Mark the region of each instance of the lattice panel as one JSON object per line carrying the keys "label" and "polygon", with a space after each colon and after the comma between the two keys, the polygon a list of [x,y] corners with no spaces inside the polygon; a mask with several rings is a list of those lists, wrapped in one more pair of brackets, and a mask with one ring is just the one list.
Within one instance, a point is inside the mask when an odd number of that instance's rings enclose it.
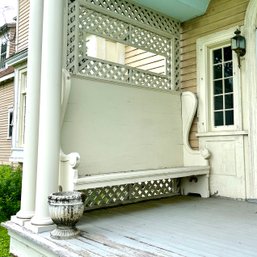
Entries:
{"label": "lattice panel", "polygon": [[[80,1],[69,0],[68,5],[67,44],[67,68],[71,73],[75,74],[79,73],[88,76],[121,81],[140,86],[156,88],[163,90],[171,90],[179,87],[179,28],[180,24],[167,17],[123,0],[83,0],[85,5]],[[92,61],[87,55],[86,35],[91,34],[100,36],[156,54],[165,56],[166,60],[166,70],[165,75],[159,76],[150,72],[138,69],[129,68],[123,65],[112,63],[102,60],[96,58]],[[166,37],[157,31],[170,33],[170,37]],[[143,27],[135,26],[135,21],[140,25],[144,25]],[[134,20],[133,25],[128,20]],[[155,33],[151,28],[155,28]],[[122,19],[115,18],[120,16]],[[148,25],[149,29],[145,29]]]}
{"label": "lattice panel", "polygon": [[92,34],[96,34],[115,39],[119,41],[125,42],[130,32],[129,24],[94,11],[81,6],[80,5],[79,28],[82,32],[83,31],[91,32]]}
{"label": "lattice panel", "polygon": [[85,206],[85,210],[95,209],[109,206],[113,206],[122,204],[135,202],[169,196],[176,195],[180,193],[180,186],[179,188],[180,180],[178,179],[164,179],[160,180],[148,181],[145,182],[129,184],[116,186],[99,188],[83,190],[86,196]]}
{"label": "lattice panel", "polygon": [[165,90],[170,90],[171,88],[171,83],[170,79],[164,76],[146,73],[147,72],[143,72],[136,70],[131,70],[130,74],[130,78],[129,83],[140,86],[144,86],[158,89]]}
{"label": "lattice panel", "polygon": [[[80,35],[82,35],[83,31],[105,37],[110,38],[116,41],[123,43],[127,45],[131,45],[154,53],[170,57],[170,39],[156,34],[141,28],[134,26],[122,21],[110,17],[91,10],[84,7],[80,6],[79,25]],[[80,40],[84,40],[82,37]]]}
{"label": "lattice panel", "polygon": [[82,60],[79,65],[79,73],[89,76],[94,77],[112,80],[117,80],[123,82],[129,82],[128,70],[125,66],[121,65],[118,65],[114,63],[105,62],[101,60],[89,57],[87,57]]}
{"label": "lattice panel", "polygon": [[135,21],[148,26],[155,29],[164,31],[177,37],[179,37],[180,23],[170,18],[148,9],[130,2],[123,0],[85,0],[85,2],[89,4],[98,8],[101,8],[104,13],[106,10],[119,15],[123,17],[129,18]]}
{"label": "lattice panel", "polygon": [[83,75],[99,78],[111,80],[116,80],[122,82],[128,83],[134,85],[153,88],[164,90],[170,90],[171,86],[170,79],[165,76],[153,73],[140,71],[136,69],[124,65],[120,65],[113,63],[90,57],[82,59],[79,64],[79,68],[78,72]]}
{"label": "lattice panel", "polygon": [[175,89],[178,89],[180,84],[180,60],[179,62],[180,58],[180,41],[179,39],[175,39],[174,46],[174,52],[175,50],[174,57],[174,61],[175,59],[174,65],[174,69],[173,74],[174,74],[173,76],[175,85]]}
{"label": "lattice panel", "polygon": [[68,14],[67,33],[67,53],[66,66],[68,71],[72,73],[76,72],[75,71],[75,67],[76,57],[75,58],[76,52],[76,46],[75,42],[76,36],[76,6],[77,6],[75,1],[69,1],[68,8]]}

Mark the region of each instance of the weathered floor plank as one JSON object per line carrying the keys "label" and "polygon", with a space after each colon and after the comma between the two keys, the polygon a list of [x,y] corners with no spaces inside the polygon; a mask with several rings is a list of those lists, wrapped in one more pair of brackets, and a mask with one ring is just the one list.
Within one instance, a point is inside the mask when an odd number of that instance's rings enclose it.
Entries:
{"label": "weathered floor plank", "polygon": [[165,256],[227,256],[236,256],[240,257],[251,256],[257,256],[257,247],[256,243],[257,235],[257,205],[245,202],[223,199],[206,199],[187,197],[175,197],[170,199],[157,200],[138,204],[102,210],[86,213],[80,224],[80,228],[87,233],[87,237],[92,239],[107,240],[118,242],[122,245],[147,250],[156,255]]}
{"label": "weathered floor plank", "polygon": [[160,200],[156,200],[107,209],[93,211],[86,213],[78,224],[78,228],[82,231],[81,236],[74,239],[66,240],[57,240],[50,238],[50,233],[34,234],[24,228],[10,222],[6,226],[20,235],[30,241],[52,252],[57,256],[70,257],[114,257],[116,256],[125,257],[198,257],[202,256],[209,257],[257,257],[257,204],[246,202],[226,199],[212,198],[207,199],[191,197],[185,197],[179,196]]}

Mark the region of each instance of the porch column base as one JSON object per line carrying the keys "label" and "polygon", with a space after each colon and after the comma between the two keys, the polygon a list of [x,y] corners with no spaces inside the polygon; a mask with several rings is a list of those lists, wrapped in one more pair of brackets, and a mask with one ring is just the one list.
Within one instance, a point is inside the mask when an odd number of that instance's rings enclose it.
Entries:
{"label": "porch column base", "polygon": [[30,222],[26,222],[24,226],[26,228],[34,233],[39,233],[48,232],[53,230],[56,229],[57,226],[56,225],[52,223],[53,224],[38,225],[32,224],[31,220]]}
{"label": "porch column base", "polygon": [[16,224],[22,226],[24,226],[26,222],[30,221],[30,218],[21,218],[16,215],[12,216],[11,217],[11,221]]}
{"label": "porch column base", "polygon": [[38,216],[34,216],[31,220],[31,224],[36,225],[43,226],[47,225],[51,225],[54,224],[51,218],[50,217]]}
{"label": "porch column base", "polygon": [[33,211],[25,211],[21,210],[16,213],[16,217],[20,219],[31,219],[35,214],[35,212]]}

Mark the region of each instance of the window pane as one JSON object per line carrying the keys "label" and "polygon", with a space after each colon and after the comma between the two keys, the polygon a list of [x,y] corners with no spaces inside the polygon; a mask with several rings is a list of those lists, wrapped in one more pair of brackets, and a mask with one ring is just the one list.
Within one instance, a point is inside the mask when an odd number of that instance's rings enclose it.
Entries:
{"label": "window pane", "polygon": [[214,97],[214,110],[219,110],[223,109],[223,96],[218,96]]}
{"label": "window pane", "polygon": [[222,78],[222,65],[216,65],[213,67],[214,71],[214,79],[217,79]]}
{"label": "window pane", "polygon": [[12,137],[13,127],[13,111],[9,111],[9,119],[8,130],[9,128],[8,133],[8,137],[11,138]]}
{"label": "window pane", "polygon": [[234,114],[233,110],[229,111],[226,111],[225,114],[225,121],[226,125],[233,125],[234,123]]}
{"label": "window pane", "polygon": [[7,51],[7,45],[6,43],[2,43],[0,49],[1,49],[0,58],[0,68],[4,68],[5,67],[5,63]]}
{"label": "window pane", "polygon": [[214,50],[213,53],[213,62],[214,64],[222,62],[222,53],[221,49],[216,49],[218,50]]}
{"label": "window pane", "polygon": [[224,53],[224,60],[225,62],[228,61],[232,60],[232,53],[231,46],[227,46],[229,47],[226,47],[223,49]]}
{"label": "window pane", "polygon": [[231,94],[227,95],[225,95],[225,108],[228,109],[233,108],[233,95]]}
{"label": "window pane", "polygon": [[224,77],[228,77],[232,76],[233,73],[231,72],[233,72],[232,67],[232,62],[228,62],[230,63],[225,63],[224,66]]}
{"label": "window pane", "polygon": [[214,115],[214,122],[215,124],[213,125],[218,126],[223,126],[224,125],[223,116],[223,112],[215,112]]}
{"label": "window pane", "polygon": [[233,92],[233,79],[231,78],[223,80],[225,81],[225,93]]}
{"label": "window pane", "polygon": [[1,46],[1,55],[6,54],[7,50],[7,43],[2,43]]}
{"label": "window pane", "polygon": [[224,93],[223,92],[222,84],[222,80],[217,80],[219,81],[214,81],[214,93],[215,95],[220,94]]}

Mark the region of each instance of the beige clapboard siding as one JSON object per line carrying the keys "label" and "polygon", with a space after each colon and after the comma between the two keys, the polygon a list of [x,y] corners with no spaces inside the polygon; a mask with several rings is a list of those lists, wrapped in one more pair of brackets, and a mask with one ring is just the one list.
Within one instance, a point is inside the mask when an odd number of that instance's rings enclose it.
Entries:
{"label": "beige clapboard siding", "polygon": [[[196,53],[196,40],[201,37],[223,30],[236,26],[244,25],[245,14],[249,1],[250,0],[211,0],[207,11],[205,15],[196,18],[186,22],[182,23],[181,44],[181,87],[183,91],[188,90],[195,93],[197,92]],[[198,141],[196,136],[197,128],[197,118],[195,118],[191,130],[190,137],[189,137],[191,146],[194,148],[198,148]]]}
{"label": "beige clapboard siding", "polygon": [[27,48],[28,42],[28,38],[29,20],[29,9],[30,3],[29,5],[29,0],[20,0],[19,3],[18,17],[17,40],[17,50],[18,52],[22,50]]}
{"label": "beige clapboard siding", "polygon": [[13,107],[14,89],[13,81],[6,83],[2,83],[0,87],[0,107],[1,105],[0,112],[0,164],[7,163],[9,162],[9,158],[11,154],[11,140],[7,139],[8,133],[7,135],[8,127],[8,112],[9,108]]}
{"label": "beige clapboard siding", "polygon": [[190,144],[193,149],[197,149],[199,146],[198,140],[196,136],[197,130],[197,119],[195,116],[195,118],[192,125],[190,132],[189,138]]}
{"label": "beige clapboard siding", "polygon": [[165,74],[165,57],[140,49],[134,48],[136,47],[126,46],[125,51],[125,64],[130,66],[133,67],[137,68],[154,72],[160,74]]}

